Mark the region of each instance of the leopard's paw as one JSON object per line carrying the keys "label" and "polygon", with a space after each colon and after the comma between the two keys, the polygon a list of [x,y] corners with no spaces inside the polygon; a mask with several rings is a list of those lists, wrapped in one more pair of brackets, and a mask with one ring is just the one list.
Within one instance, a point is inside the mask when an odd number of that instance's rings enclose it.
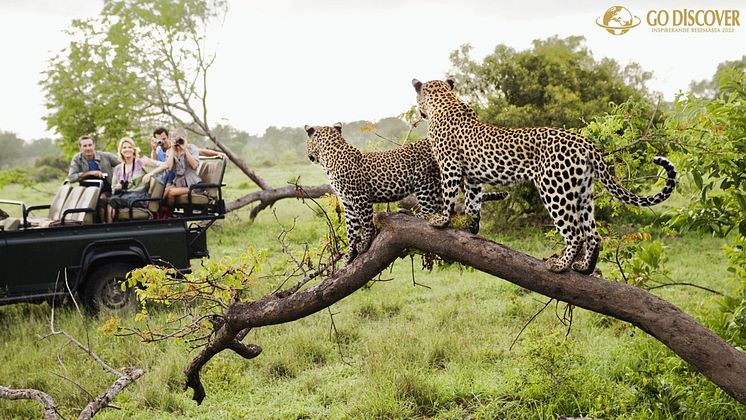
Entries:
{"label": "leopard's paw", "polygon": [[564,272],[569,268],[569,264],[562,264],[561,258],[553,257],[546,258],[545,263],[545,267],[550,271],[557,273]]}

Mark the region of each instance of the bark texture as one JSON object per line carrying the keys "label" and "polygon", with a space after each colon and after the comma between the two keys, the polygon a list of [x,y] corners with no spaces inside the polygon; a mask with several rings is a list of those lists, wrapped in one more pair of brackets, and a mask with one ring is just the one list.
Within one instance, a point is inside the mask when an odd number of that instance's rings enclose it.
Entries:
{"label": "bark texture", "polygon": [[672,304],[636,287],[570,271],[557,274],[547,270],[542,261],[464,231],[434,228],[420,219],[402,214],[382,213],[376,216],[380,231],[369,249],[350,264],[310,288],[288,295],[277,293],[253,302],[239,302],[231,305],[226,314],[226,322],[218,330],[214,339],[192,362],[185,370],[187,385],[195,390],[194,400],[201,402],[205,394],[199,379],[199,371],[212,357],[242,339],[247,329],[293,321],[322,310],[352,293],[366,284],[409,248],[437,254],[446,259],[459,262],[549,297],[631,323],[656,338],[738,401],[746,405],[746,356]]}
{"label": "bark texture", "polygon": [[335,193],[329,184],[316,186],[301,186],[291,185],[281,188],[275,188],[263,189],[246,195],[226,204],[226,211],[228,212],[236,210],[252,203],[256,203],[249,214],[252,219],[256,217],[259,212],[272,205],[279,200],[287,198],[317,198],[327,194]]}

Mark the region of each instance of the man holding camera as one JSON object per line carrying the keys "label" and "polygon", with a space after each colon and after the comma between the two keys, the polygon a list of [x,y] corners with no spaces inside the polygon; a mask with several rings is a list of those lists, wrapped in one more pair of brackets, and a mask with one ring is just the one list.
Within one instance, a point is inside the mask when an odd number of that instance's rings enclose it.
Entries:
{"label": "man holding camera", "polygon": [[165,162],[167,157],[166,153],[170,147],[170,143],[168,130],[164,127],[157,127],[153,132],[153,137],[151,140],[151,154],[150,159],[158,161]]}
{"label": "man holding camera", "polygon": [[[161,162],[165,162],[167,158],[167,153],[171,146],[171,142],[168,130],[164,127],[158,127],[153,132],[153,136],[151,140],[151,159],[156,160]],[[210,157],[218,156],[225,160],[226,156],[224,153],[208,149],[198,149],[199,153],[199,156]]]}

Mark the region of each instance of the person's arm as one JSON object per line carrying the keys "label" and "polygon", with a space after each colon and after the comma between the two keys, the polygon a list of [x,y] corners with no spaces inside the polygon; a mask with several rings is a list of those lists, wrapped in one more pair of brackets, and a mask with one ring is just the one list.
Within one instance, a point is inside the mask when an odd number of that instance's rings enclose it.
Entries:
{"label": "person's arm", "polygon": [[146,167],[153,168],[153,170],[145,174],[142,179],[144,185],[148,185],[152,177],[159,173],[164,171],[168,169],[166,165],[159,162],[146,157],[141,157],[141,163],[145,169]]}
{"label": "person's arm", "polygon": [[[121,190],[122,186],[120,182],[120,175],[122,171],[120,167],[121,163],[113,169],[113,178],[115,178],[111,180],[112,186],[112,193],[115,194]],[[116,182],[116,184],[113,183]]]}
{"label": "person's arm", "polygon": [[92,177],[101,178],[102,172],[98,170],[94,170],[82,171],[77,161],[77,155],[71,162],[68,172],[68,177],[67,177],[70,182],[76,182],[80,180],[85,178]]}
{"label": "person's arm", "polygon": [[174,159],[174,147],[170,147],[172,148],[169,148],[166,154],[167,155],[166,160],[164,166],[169,170],[173,169]]}
{"label": "person's arm", "polygon": [[[185,142],[183,146],[185,150],[185,158],[188,165],[194,170],[198,169],[199,164],[198,157],[195,157],[192,153],[192,149],[191,151],[186,142]],[[199,156],[199,151],[197,148],[196,152],[197,156]]]}
{"label": "person's arm", "polygon": [[67,177],[70,182],[74,182],[78,181],[81,177],[83,173],[80,169],[76,159],[76,155],[71,161],[68,172],[68,176]]}
{"label": "person's arm", "polygon": [[151,149],[150,159],[155,160],[157,160],[157,139],[153,137],[150,141]]}
{"label": "person's arm", "polygon": [[150,158],[144,156],[140,158],[139,158],[141,163],[143,167],[152,168],[157,168],[161,166],[165,166],[162,164],[166,162],[161,162],[156,159]]}
{"label": "person's arm", "polygon": [[199,149],[199,154],[200,156],[209,157],[219,157],[222,159],[226,159],[226,155],[225,153],[209,149]]}

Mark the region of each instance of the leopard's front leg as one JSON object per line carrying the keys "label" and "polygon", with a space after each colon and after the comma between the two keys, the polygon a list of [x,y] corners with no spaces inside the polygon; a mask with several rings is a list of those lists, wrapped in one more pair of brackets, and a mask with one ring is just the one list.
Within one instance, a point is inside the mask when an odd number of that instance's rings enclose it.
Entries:
{"label": "leopard's front leg", "polygon": [[373,211],[372,206],[368,201],[367,197],[355,197],[342,199],[345,212],[345,219],[349,246],[347,256],[347,264],[351,263],[357,256],[367,251],[375,235],[375,228],[373,222]]}
{"label": "leopard's front leg", "polygon": [[360,232],[361,224],[359,216],[351,202],[345,199],[342,200],[345,216],[345,224],[348,241],[347,264],[351,263],[358,255],[358,244],[360,241]]}
{"label": "leopard's front leg", "polygon": [[457,163],[451,159],[439,157],[437,152],[436,155],[440,170],[441,186],[443,197],[443,211],[439,214],[433,214],[426,217],[428,222],[433,226],[442,227],[446,227],[455,212],[456,200],[459,187],[461,183],[462,174],[461,170]]}

